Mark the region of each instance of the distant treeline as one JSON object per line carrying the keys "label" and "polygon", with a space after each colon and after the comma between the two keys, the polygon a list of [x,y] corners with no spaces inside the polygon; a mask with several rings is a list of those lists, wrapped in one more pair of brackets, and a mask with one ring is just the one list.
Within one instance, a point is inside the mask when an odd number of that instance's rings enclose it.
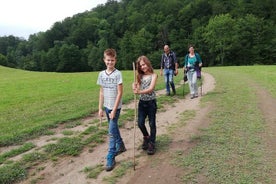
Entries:
{"label": "distant treeline", "polygon": [[276,64],[276,28],[275,24],[276,16],[276,0],[172,0],[108,0],[105,5],[100,5],[88,11],[74,15],[54,24],[47,32],[40,32],[29,36],[28,40],[11,35],[0,37],[0,65],[34,71],[72,72],[91,71],[97,71],[104,68],[103,57],[103,51],[107,48],[115,48],[118,53],[118,69],[131,69],[133,61],[140,55],[147,55],[153,63],[154,68],[158,68],[164,44],[169,44],[172,50],[176,53],[181,66],[189,44],[193,44],[196,50],[201,56],[205,66],[214,66],[266,64]]}

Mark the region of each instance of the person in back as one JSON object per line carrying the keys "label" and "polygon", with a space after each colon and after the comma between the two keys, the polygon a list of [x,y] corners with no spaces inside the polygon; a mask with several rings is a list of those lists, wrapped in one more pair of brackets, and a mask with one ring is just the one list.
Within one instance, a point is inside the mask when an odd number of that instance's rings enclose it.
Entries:
{"label": "person in back", "polygon": [[185,56],[184,61],[184,70],[186,71],[188,80],[191,97],[190,98],[192,99],[198,97],[197,76],[198,69],[199,71],[202,66],[202,61],[200,55],[194,51],[194,47],[191,45],[190,44],[188,51],[189,49],[189,53]]}
{"label": "person in back", "polygon": [[164,79],[166,87],[166,95],[169,96],[170,94],[170,86],[172,89],[173,95],[177,94],[176,93],[175,86],[173,79],[173,77],[177,75],[178,73],[178,64],[177,60],[176,55],[173,51],[171,51],[168,45],[165,45],[164,48],[164,53],[162,54],[161,61],[161,67],[160,74],[161,76],[164,75]]}
{"label": "person in back", "polygon": [[101,118],[103,115],[103,105],[108,121],[109,145],[108,153],[106,158],[107,160],[106,167],[106,171],[110,171],[114,168],[116,163],[115,160],[115,156],[127,150],[126,149],[124,143],[121,137],[118,125],[118,121],[122,105],[123,83],[122,76],[121,72],[115,68],[116,61],[116,51],[113,49],[106,49],[104,52],[104,58],[103,60],[106,66],[106,70],[101,71],[98,76],[97,84],[100,85],[99,100],[99,109],[98,114]]}

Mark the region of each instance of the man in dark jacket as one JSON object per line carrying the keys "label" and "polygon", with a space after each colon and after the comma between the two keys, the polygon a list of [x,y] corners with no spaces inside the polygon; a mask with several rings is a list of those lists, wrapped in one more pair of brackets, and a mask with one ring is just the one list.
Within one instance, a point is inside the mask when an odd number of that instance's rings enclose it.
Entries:
{"label": "man in dark jacket", "polygon": [[173,51],[171,51],[168,45],[165,45],[164,48],[164,53],[162,54],[161,61],[161,67],[160,74],[161,76],[164,75],[164,79],[166,86],[166,95],[169,96],[170,94],[170,85],[174,96],[176,92],[175,89],[175,87],[173,79],[174,75],[176,76],[178,73],[178,65],[176,55]]}

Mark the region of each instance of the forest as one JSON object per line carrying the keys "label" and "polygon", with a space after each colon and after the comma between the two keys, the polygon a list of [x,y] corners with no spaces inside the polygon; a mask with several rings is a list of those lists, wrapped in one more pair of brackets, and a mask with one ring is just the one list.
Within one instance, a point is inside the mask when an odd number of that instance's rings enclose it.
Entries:
{"label": "forest", "polygon": [[169,44],[171,49],[176,53],[180,66],[182,66],[184,57],[187,53],[189,44],[193,44],[196,51],[201,55],[204,66],[222,66],[265,65],[276,65],[276,59],[276,0],[270,0],[146,0],[109,0],[103,5],[99,5],[91,10],[77,14],[55,23],[45,32],[40,32],[30,35],[28,39],[17,37],[12,35],[0,37],[0,65],[32,71],[57,72],[75,72],[98,71],[104,69],[103,52],[106,48],[113,48],[117,50],[117,68],[121,70],[127,70],[132,68],[132,63],[141,55],[147,55],[155,68],[160,68],[160,61],[164,44]]}

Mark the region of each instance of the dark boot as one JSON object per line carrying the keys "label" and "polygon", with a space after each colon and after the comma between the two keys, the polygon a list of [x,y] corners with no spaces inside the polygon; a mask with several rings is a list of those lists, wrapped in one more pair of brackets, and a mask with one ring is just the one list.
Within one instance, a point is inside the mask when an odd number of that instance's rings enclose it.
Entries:
{"label": "dark boot", "polygon": [[145,136],[143,139],[142,149],[145,150],[149,149],[148,148],[149,138],[149,136]]}
{"label": "dark boot", "polygon": [[148,147],[147,154],[149,155],[153,155],[155,152],[155,147],[154,143],[150,142],[148,143]]}

